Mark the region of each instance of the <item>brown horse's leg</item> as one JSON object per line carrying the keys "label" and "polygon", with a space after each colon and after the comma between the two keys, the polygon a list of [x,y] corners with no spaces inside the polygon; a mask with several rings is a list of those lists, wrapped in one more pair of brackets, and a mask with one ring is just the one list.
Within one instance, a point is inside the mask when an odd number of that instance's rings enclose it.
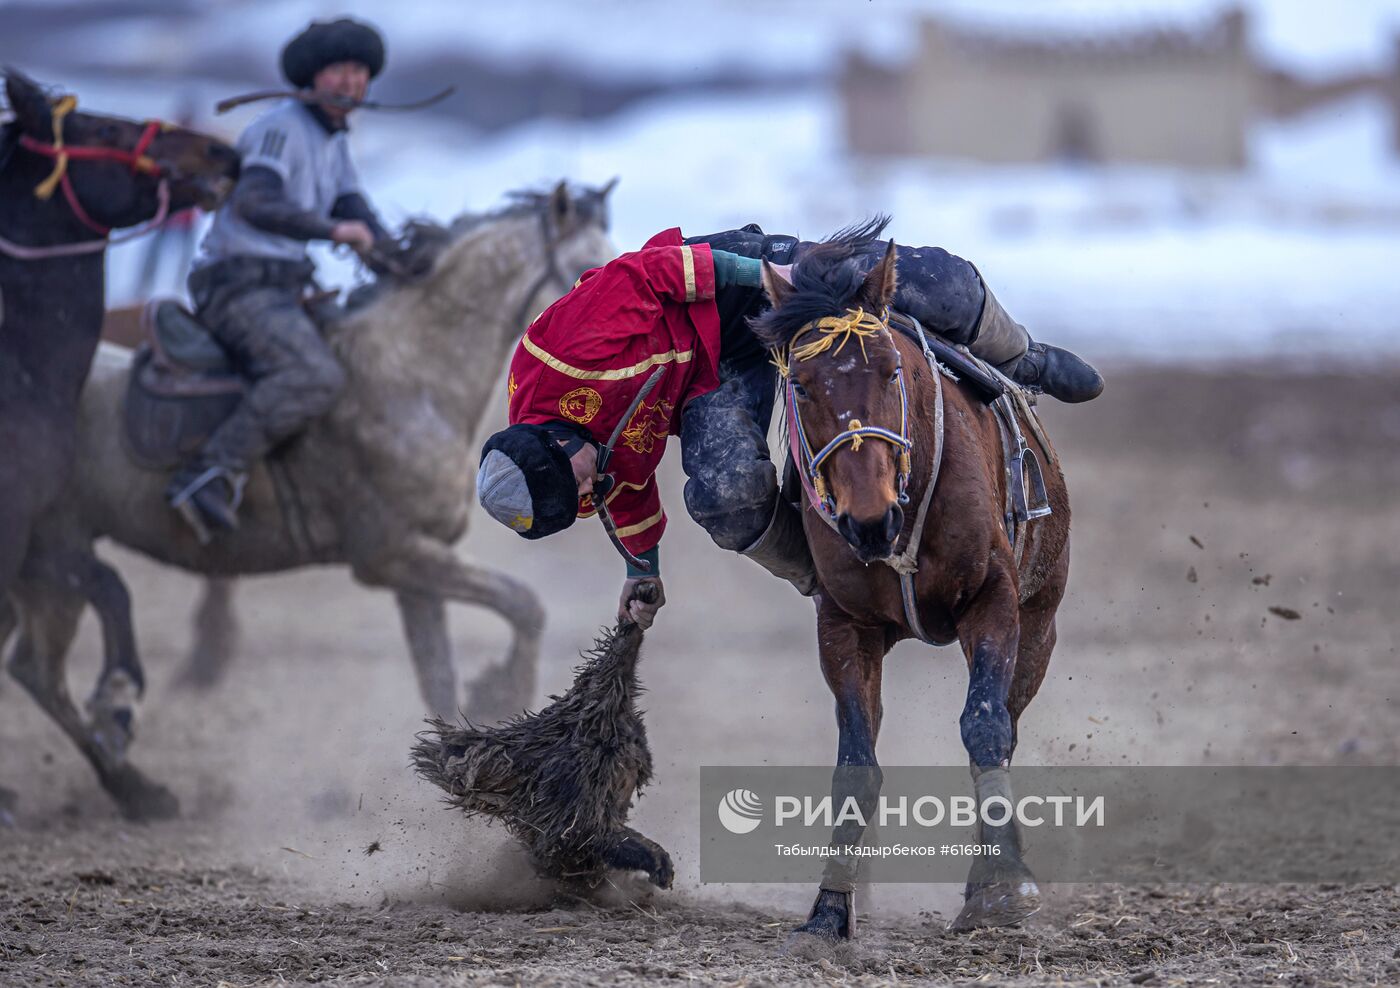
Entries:
{"label": "brown horse's leg", "polygon": [[[1011,801],[1009,767],[1015,744],[1015,726],[1009,702],[1016,679],[1021,630],[1015,582],[1008,573],[991,576],[958,621],[959,638],[969,664],[970,674],[966,704],[960,719],[961,736],[969,755],[979,804],[997,795]],[[951,926],[956,931],[985,926],[1015,925],[1040,908],[1039,889],[1021,858],[1019,837],[1014,819],[1000,826],[979,823],[979,843],[995,845],[997,853],[976,858],[965,889],[965,905]]]}
{"label": "brown horse's leg", "polygon": [[129,592],[117,571],[96,556],[91,545],[57,545],[36,535],[21,574],[33,585],[45,587],[60,595],[72,592],[82,595],[99,616],[103,640],[103,666],[87,705],[92,717],[92,738],[107,748],[112,761],[121,762],[134,735],[137,699],[144,693],[145,679],[136,646]]}
{"label": "brown horse's leg", "polygon": [[[0,657],[5,654],[7,644],[18,626],[18,616],[11,601],[4,595],[0,595]],[[0,827],[10,828],[15,826],[14,810],[18,801],[17,793],[0,785]]]}
{"label": "brown horse's leg", "polygon": [[[954,923],[954,929],[964,930],[982,926],[1010,925],[1033,913],[1040,904],[1033,875],[1020,859],[1018,836],[1013,823],[1001,828],[986,828],[982,839],[990,838],[1011,853],[999,871],[974,868],[967,885],[967,902]],[[1010,723],[1012,753],[1016,746],[1019,718],[1034,697],[1044,679],[1056,640],[1055,615],[1066,585],[1068,573],[1068,555],[1065,551],[1045,586],[1020,609],[1018,649],[1006,702]],[[978,799],[999,793],[1011,799],[1009,774],[984,773],[974,764],[974,776],[978,781]]]}
{"label": "brown horse's leg", "polygon": [[9,660],[9,671],[73,741],[94,767],[104,788],[115,798],[124,816],[139,820],[170,818],[178,814],[178,801],[165,787],[151,781],[128,761],[117,759],[80,715],[69,694],[65,674],[66,658],[84,606],[83,598],[44,587],[20,586],[22,631]]}
{"label": "brown horse's leg", "polygon": [[1011,719],[1013,736],[1013,751],[1017,740],[1019,718],[1038,691],[1045,677],[1057,638],[1056,614],[1067,583],[1069,554],[1066,546],[1044,586],[1022,606],[1020,613],[1020,638],[1016,665],[1007,703]]}
{"label": "brown horse's leg", "polygon": [[[873,819],[882,780],[875,749],[882,716],[881,689],[882,666],[889,645],[883,628],[857,625],[823,594],[818,609],[818,639],[823,674],[835,697],[839,734],[837,760],[832,786],[833,805],[840,807],[850,795],[856,797],[866,819]],[[797,931],[833,939],[853,937],[855,930],[854,894],[857,875],[855,858],[841,857],[829,859],[817,898],[808,919]],[[865,828],[853,823],[841,825],[833,832],[831,845],[860,844]]]}

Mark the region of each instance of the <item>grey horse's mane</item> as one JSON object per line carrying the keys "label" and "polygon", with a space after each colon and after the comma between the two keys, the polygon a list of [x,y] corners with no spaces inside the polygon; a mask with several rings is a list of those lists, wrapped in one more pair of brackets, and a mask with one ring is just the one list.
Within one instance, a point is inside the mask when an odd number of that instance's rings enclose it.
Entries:
{"label": "grey horse's mane", "polygon": [[[506,202],[496,209],[479,213],[463,213],[453,219],[448,227],[454,240],[489,223],[505,219],[544,214],[553,200],[555,187],[545,188],[527,188],[510,191],[506,195]],[[585,186],[565,186],[575,209],[585,218],[606,218],[605,191]]]}

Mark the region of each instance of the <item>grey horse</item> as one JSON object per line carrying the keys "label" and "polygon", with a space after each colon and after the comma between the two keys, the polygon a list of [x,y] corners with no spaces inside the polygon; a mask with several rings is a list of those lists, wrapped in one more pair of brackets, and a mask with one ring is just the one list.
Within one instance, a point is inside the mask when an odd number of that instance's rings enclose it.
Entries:
{"label": "grey horse", "polygon": [[[479,605],[499,613],[513,628],[509,657],[477,680],[470,707],[479,719],[516,712],[532,701],[544,610],[534,591],[514,578],[459,559],[451,547],[466,530],[476,467],[471,440],[511,350],[529,319],[570,288],[579,274],[616,256],[607,232],[607,189],[571,191],[562,183],[550,193],[523,194],[502,211],[454,224],[455,236],[427,278],[386,293],[335,324],[327,336],[347,372],[349,385],[331,412],[253,473],[246,488],[240,529],[203,546],[162,498],[165,474],[137,467],[123,450],[121,407],[133,356],[130,350],[105,344],[99,351],[81,401],[75,476],[58,505],[44,517],[34,551],[69,560],[91,554],[94,540],[105,536],[172,566],[220,578],[328,564],[348,564],[359,583],[395,592],[422,695],[431,713],[448,718],[459,708],[444,604],[448,601]],[[137,656],[108,655],[87,722],[68,695],[64,664],[85,602],[50,582],[18,584],[7,607],[0,601],[0,645],[19,628],[8,669],[83,751],[126,816],[163,817],[179,811],[174,796],[127,761]]]}

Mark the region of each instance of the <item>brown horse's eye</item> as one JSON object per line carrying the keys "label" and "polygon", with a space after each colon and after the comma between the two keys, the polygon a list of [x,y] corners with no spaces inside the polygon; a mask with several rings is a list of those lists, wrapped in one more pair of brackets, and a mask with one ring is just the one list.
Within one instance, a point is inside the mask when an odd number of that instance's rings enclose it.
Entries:
{"label": "brown horse's eye", "polygon": [[799,383],[794,380],[791,385],[794,395],[800,400],[808,400],[810,396],[809,392]]}
{"label": "brown horse's eye", "polygon": [[899,380],[901,369],[900,367],[896,367],[890,375],[888,379],[889,383],[895,383]]}

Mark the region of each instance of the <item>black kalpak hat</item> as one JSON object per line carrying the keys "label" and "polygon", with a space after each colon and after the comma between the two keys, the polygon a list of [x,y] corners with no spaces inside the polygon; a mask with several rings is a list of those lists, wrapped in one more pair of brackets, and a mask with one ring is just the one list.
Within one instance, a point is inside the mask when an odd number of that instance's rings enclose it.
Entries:
{"label": "black kalpak hat", "polygon": [[281,66],[284,75],[293,86],[299,89],[310,88],[317,73],[328,65],[343,61],[356,61],[366,66],[372,79],[379,74],[385,63],[385,47],[379,31],[366,24],[349,18],[342,18],[332,21],[315,21],[285,45],[281,55]]}
{"label": "black kalpak hat", "polygon": [[579,497],[569,453],[557,440],[575,432],[572,426],[563,422],[549,425],[516,424],[494,434],[483,447],[477,478],[478,500],[491,516],[527,539],[540,539],[569,527],[577,517]]}

